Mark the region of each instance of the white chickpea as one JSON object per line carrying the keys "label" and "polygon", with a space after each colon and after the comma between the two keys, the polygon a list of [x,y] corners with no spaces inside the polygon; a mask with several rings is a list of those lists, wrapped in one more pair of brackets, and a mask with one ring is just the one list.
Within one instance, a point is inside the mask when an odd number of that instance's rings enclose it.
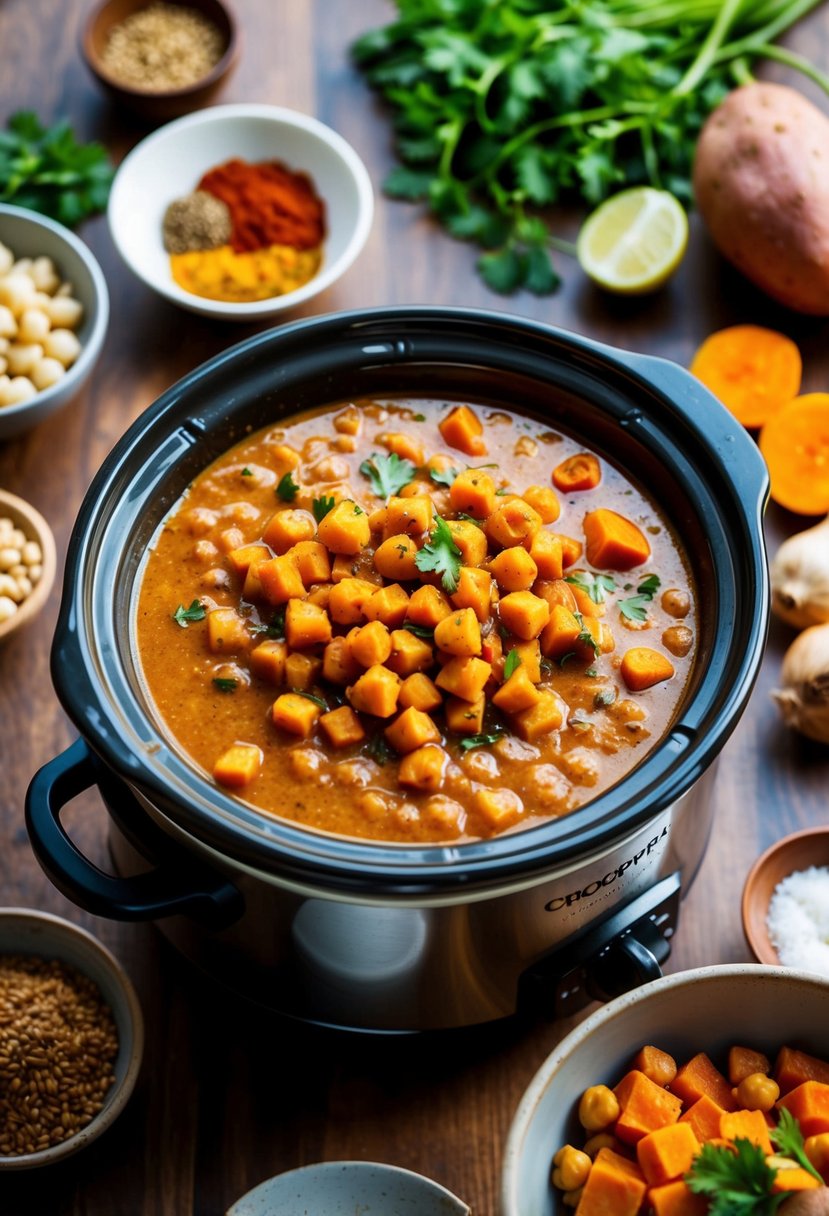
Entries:
{"label": "white chickpea", "polygon": [[21,558],[23,563],[27,566],[32,566],[42,562],[42,553],[40,545],[37,541],[28,540],[24,544],[21,550]]}
{"label": "white chickpea", "polygon": [[63,281],[54,294],[56,299],[57,298],[72,296],[73,292],[73,287],[71,283],[67,281]]}
{"label": "white chickpea", "polygon": [[32,275],[33,259],[29,257],[24,257],[16,260],[11,268],[10,274],[25,274],[31,279]]}
{"label": "white chickpea", "polygon": [[0,277],[5,276],[11,268],[14,262],[14,255],[10,249],[0,242]]}
{"label": "white chickpea", "polygon": [[4,304],[0,304],[0,337],[4,340],[17,336],[18,325],[14,315],[10,308]]}
{"label": "white chickpea", "polygon": [[56,291],[61,284],[53,260],[46,256],[39,256],[32,261],[31,276],[38,290],[50,295]]}
{"label": "white chickpea", "polygon": [[51,328],[50,318],[38,307],[26,308],[19,318],[17,341],[24,344],[31,343],[42,343]]}
{"label": "white chickpea", "polygon": [[9,338],[4,336],[0,337],[0,355],[6,356],[5,355],[10,344]]}
{"label": "white chickpea", "polygon": [[32,301],[36,290],[34,284],[28,275],[14,273],[0,280],[0,304],[6,305],[17,318]]}
{"label": "white chickpea", "polygon": [[196,560],[205,564],[215,562],[219,555],[219,550],[210,540],[201,539],[195,542],[193,552]]}
{"label": "white chickpea", "polygon": [[30,373],[32,381],[38,391],[42,391],[57,383],[66,373],[65,367],[57,359],[45,357],[38,361]]}
{"label": "white chickpea", "polygon": [[28,567],[21,562],[18,562],[17,564],[10,568],[8,572],[11,577],[18,579],[27,575],[28,571]]}
{"label": "white chickpea", "polygon": [[17,576],[17,587],[22,599],[26,598],[32,593],[33,585],[28,576],[24,575]]}
{"label": "white chickpea", "polygon": [[8,364],[7,360],[4,356],[0,354],[0,376],[6,373],[8,369]]}
{"label": "white chickpea", "polygon": [[48,357],[56,359],[66,367],[70,366],[77,358],[81,350],[81,346],[77,337],[71,330],[64,328],[58,328],[51,331],[44,340],[43,351]]}
{"label": "white chickpea", "polygon": [[4,595],[0,597],[0,624],[10,619],[17,611],[17,604],[9,597]]}
{"label": "white chickpea", "polygon": [[9,346],[6,356],[9,373],[15,377],[29,376],[35,366],[43,358],[44,348],[40,343],[31,343],[25,344],[16,342]]}
{"label": "white chickpea", "polygon": [[83,306],[79,301],[70,296],[56,296],[50,298],[45,307],[46,313],[54,327],[74,329],[79,325],[83,314]]}
{"label": "white chickpea", "polygon": [[22,530],[18,528],[13,528],[10,534],[9,543],[13,547],[21,551],[23,546],[26,542],[26,537]]}
{"label": "white chickpea", "polygon": [[20,550],[10,544],[6,547],[0,549],[0,572],[9,573],[13,567],[20,563]]}
{"label": "white chickpea", "polygon": [[2,547],[4,543],[4,538],[11,534],[13,530],[13,524],[11,519],[7,517],[0,517],[0,547]]}
{"label": "white chickpea", "polygon": [[39,581],[42,576],[42,571],[43,569],[42,564],[33,564],[28,569],[28,576],[33,584]]}
{"label": "white chickpea", "polygon": [[5,388],[0,383],[0,400],[6,405],[12,405],[21,404],[36,395],[37,391],[31,380],[26,376],[21,375],[13,378]]}
{"label": "white chickpea", "polygon": [[12,596],[16,589],[16,581],[9,573],[0,573],[0,596]]}

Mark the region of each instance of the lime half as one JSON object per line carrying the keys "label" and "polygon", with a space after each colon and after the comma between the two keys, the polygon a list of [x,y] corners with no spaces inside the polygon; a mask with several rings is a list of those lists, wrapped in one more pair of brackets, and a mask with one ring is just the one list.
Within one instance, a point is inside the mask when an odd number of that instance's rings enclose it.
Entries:
{"label": "lime half", "polygon": [[613,196],[600,205],[585,221],[578,236],[577,257],[585,273],[601,287],[620,294],[642,294],[659,288],[678,267],[685,252],[688,238],[688,221],[683,207],[671,193],[650,187],[635,187]]}

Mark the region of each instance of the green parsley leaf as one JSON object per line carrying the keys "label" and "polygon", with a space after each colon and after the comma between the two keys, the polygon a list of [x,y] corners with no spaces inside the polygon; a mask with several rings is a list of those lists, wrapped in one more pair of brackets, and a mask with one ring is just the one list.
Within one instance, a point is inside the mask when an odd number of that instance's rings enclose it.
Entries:
{"label": "green parsley leaf", "polygon": [[363,749],[364,754],[380,765],[384,765],[392,760],[396,757],[396,753],[385,738],[381,730],[372,737]]}
{"label": "green parsley leaf", "polygon": [[190,622],[197,622],[203,620],[206,615],[206,609],[198,599],[194,599],[186,610],[183,605],[179,604],[172,616],[172,617],[180,627],[186,628]]}
{"label": "green parsley leaf", "polygon": [[333,496],[327,496],[323,495],[319,498],[313,498],[311,506],[315,520],[319,524],[334,507],[336,505],[336,501]]}
{"label": "green parsley leaf", "polygon": [[510,678],[521,664],[522,660],[520,655],[516,649],[512,649],[508,654],[505,661],[503,671],[503,677],[504,681]]}
{"label": "green parsley leaf", "polygon": [[299,490],[299,486],[294,482],[290,471],[287,471],[279,481],[276,488],[276,495],[282,500],[288,502],[293,502]]}
{"label": "green parsley leaf", "polygon": [[292,687],[291,692],[312,702],[326,712],[329,706],[324,699],[308,691]]}
{"label": "green parsley leaf", "polygon": [[212,682],[221,693],[231,693],[235,691],[238,686],[239,681],[235,678],[214,677]]}
{"label": "green parsley leaf", "polygon": [[647,607],[652,601],[660,585],[660,579],[655,575],[649,575],[642,580],[637,587],[637,595],[618,601],[618,605],[622,616],[629,620],[641,623],[647,619]]}
{"label": "green parsley leaf", "polygon": [[592,601],[597,604],[605,602],[607,592],[613,592],[616,588],[615,580],[610,576],[600,574],[591,579],[586,573],[578,572],[572,575],[565,576],[565,582],[578,586],[587,593]]}
{"label": "green parsley leaf", "polygon": [[485,521],[477,518],[465,512],[457,512],[457,518],[472,523],[483,530]]}
{"label": "green parsley leaf", "polygon": [[402,628],[408,631],[419,638],[431,641],[434,637],[434,629],[413,622],[407,621],[403,623]]}
{"label": "green parsley leaf", "polygon": [[482,733],[464,737],[459,740],[459,746],[462,751],[467,751],[484,746],[489,746],[497,742],[500,737],[505,733],[503,728],[494,728],[490,733]]}
{"label": "green parsley leaf", "polygon": [[684,1180],[693,1193],[709,1197],[708,1216],[771,1216],[785,1197],[785,1193],[773,1195],[771,1189],[776,1173],[766,1162],[762,1149],[744,1138],[737,1138],[732,1147],[703,1144]]}
{"label": "green parsley leaf", "polygon": [[246,466],[241,469],[241,476],[246,477],[252,477],[253,473],[249,467]]}
{"label": "green parsley leaf", "polygon": [[285,604],[275,609],[269,623],[260,622],[259,624],[249,626],[250,630],[254,635],[265,634],[271,639],[277,640],[284,639],[285,635]]}
{"label": "green parsley leaf", "polygon": [[398,494],[401,489],[412,480],[417,468],[410,460],[401,458],[393,452],[387,455],[374,453],[360,465],[360,472],[369,479],[373,491],[378,497],[385,499]]}
{"label": "green parsley leaf", "polygon": [[92,214],[105,210],[114,171],[103,146],[98,143],[78,143],[67,120],[61,119],[49,128],[44,127],[32,111],[19,111],[8,120],[8,130],[0,132],[0,202],[9,203],[47,215],[70,227]]}
{"label": "green parsley leaf", "polygon": [[588,629],[584,627],[583,617],[581,613],[575,611],[574,615],[580,627],[580,631],[576,640],[585,646],[592,648],[594,656],[598,656],[601,652],[601,647],[599,643],[593,636]]}
{"label": "green parsley leaf", "polygon": [[443,590],[452,595],[457,589],[460,570],[463,564],[461,551],[455,543],[448,525],[437,513],[434,518],[435,526],[430,535],[430,540],[416,554],[415,563],[420,572],[435,572],[440,574]]}
{"label": "green parsley leaf", "polygon": [[453,468],[449,468],[445,470],[439,470],[429,467],[429,475],[432,481],[440,485],[451,487],[457,477],[458,477],[460,470]]}
{"label": "green parsley leaf", "polygon": [[797,1161],[800,1166],[817,1179],[819,1183],[823,1184],[822,1177],[807,1156],[804,1147],[804,1138],[797,1120],[786,1107],[780,1107],[778,1111],[778,1121],[777,1126],[769,1131],[770,1137],[776,1148],[780,1149],[782,1154]]}
{"label": "green parsley leaf", "polygon": [[419,423],[422,423],[426,421],[426,415],[422,413],[418,413],[414,415],[412,420]]}

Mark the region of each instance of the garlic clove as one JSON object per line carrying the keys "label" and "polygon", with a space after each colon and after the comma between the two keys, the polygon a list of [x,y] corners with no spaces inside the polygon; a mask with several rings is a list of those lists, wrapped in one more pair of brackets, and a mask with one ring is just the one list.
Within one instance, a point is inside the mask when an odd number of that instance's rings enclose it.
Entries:
{"label": "garlic clove", "polygon": [[771,595],[772,609],[779,618],[800,629],[829,621],[829,517],[819,524],[787,539],[779,548],[770,566]]}
{"label": "garlic clove", "polygon": [[829,622],[807,628],[794,641],[786,652],[781,669],[781,688],[773,691],[772,696],[786,724],[808,737],[822,743],[829,743]]}

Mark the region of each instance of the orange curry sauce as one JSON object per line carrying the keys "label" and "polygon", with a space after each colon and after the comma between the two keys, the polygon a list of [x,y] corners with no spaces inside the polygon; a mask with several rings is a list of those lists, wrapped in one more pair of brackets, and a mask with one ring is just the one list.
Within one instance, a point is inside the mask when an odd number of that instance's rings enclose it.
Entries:
{"label": "orange curry sauce", "polygon": [[660,740],[677,711],[695,657],[696,609],[690,575],[668,523],[647,496],[616,467],[543,423],[493,406],[427,399],[364,399],[304,413],[244,439],[197,477],[159,530],[144,565],[137,604],[136,631],[141,670],[158,717],[182,750],[226,788],[264,812],[339,835],[409,843],[482,838],[568,813],[619,780]]}

